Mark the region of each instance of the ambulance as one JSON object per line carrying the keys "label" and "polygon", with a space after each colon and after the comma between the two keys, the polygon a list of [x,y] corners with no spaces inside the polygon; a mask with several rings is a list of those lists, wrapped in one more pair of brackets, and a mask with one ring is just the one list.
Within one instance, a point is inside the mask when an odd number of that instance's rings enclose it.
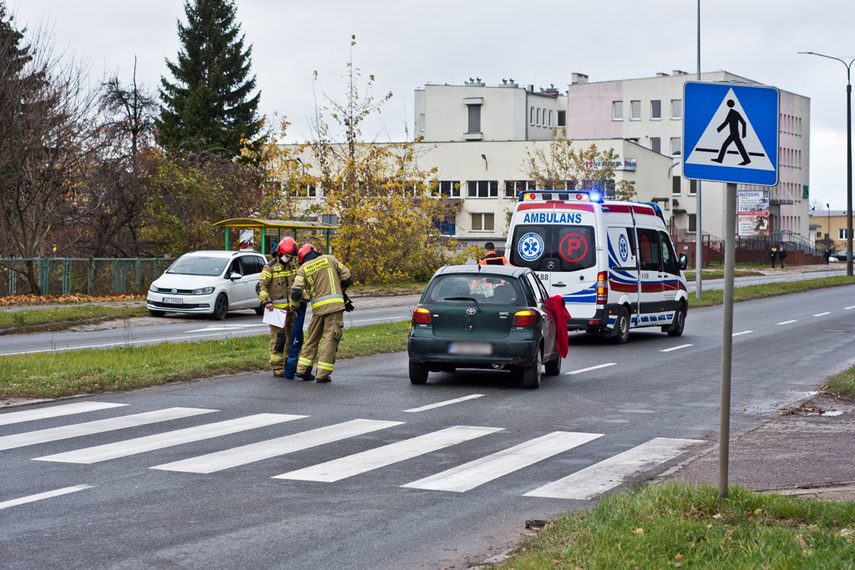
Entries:
{"label": "ambulance", "polygon": [[568,330],[582,330],[600,335],[617,344],[626,343],[631,328],[658,327],[670,336],[682,336],[688,307],[688,292],[683,271],[687,265],[686,254],[676,255],[661,211],[656,204],[624,201],[603,201],[596,192],[568,191],[530,191],[521,193],[510,222],[505,252],[511,264],[532,268],[551,295],[563,296],[569,313]]}

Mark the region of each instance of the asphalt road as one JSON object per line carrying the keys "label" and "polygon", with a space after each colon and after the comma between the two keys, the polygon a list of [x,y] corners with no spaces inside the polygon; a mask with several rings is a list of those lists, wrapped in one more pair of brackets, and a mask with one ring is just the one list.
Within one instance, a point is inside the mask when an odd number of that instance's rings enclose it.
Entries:
{"label": "asphalt road", "polygon": [[[673,339],[657,331],[632,332],[626,346],[605,345],[592,335],[574,333],[561,376],[546,378],[538,391],[521,390],[507,372],[470,371],[459,374],[431,374],[426,386],[413,386],[408,381],[405,353],[340,361],[329,385],[277,380],[268,373],[254,373],[8,409],[0,413],[0,447],[4,476],[0,492],[0,545],[4,567],[15,568],[314,568],[463,568],[504,550],[521,537],[526,519],[549,519],[569,510],[589,507],[602,495],[660,472],[717,436],[722,330],[720,307],[690,310],[684,335]],[[736,304],[734,312],[734,345],[732,429],[735,434],[781,406],[802,399],[829,375],[855,364],[855,285]],[[97,404],[118,406],[61,415],[67,405]]]}

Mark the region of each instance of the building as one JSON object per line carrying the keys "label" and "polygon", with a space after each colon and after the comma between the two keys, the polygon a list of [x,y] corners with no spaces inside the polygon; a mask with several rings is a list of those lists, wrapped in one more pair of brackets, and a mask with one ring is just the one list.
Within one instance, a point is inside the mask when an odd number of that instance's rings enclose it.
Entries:
{"label": "building", "polygon": [[[681,160],[683,120],[683,86],[688,81],[695,81],[698,76],[677,70],[670,73],[661,73],[649,78],[596,82],[589,82],[587,76],[575,73],[567,92],[567,137],[573,139],[602,138],[617,138],[628,139],[672,159],[671,194],[681,205],[674,210],[678,235],[683,238],[693,235],[696,230],[697,182],[682,178]],[[808,98],[780,89],[779,145],[779,184],[770,190],[770,228],[775,239],[809,244],[809,152],[810,102]],[[702,182],[702,230],[718,238],[724,239],[725,183]],[[727,82],[755,85],[760,83],[723,71],[702,73],[701,80],[705,82]],[[762,188],[739,184],[739,189]]]}
{"label": "building", "polygon": [[846,210],[827,210],[812,210],[810,213],[810,238],[817,248],[822,250],[829,245],[833,252],[846,251],[847,247],[847,239],[848,217]]}

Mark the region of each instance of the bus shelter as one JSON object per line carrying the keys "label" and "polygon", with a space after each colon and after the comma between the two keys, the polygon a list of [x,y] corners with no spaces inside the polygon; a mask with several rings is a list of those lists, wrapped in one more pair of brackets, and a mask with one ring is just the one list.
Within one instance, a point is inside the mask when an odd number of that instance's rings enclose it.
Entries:
{"label": "bus shelter", "polygon": [[309,232],[313,234],[322,233],[325,237],[326,253],[330,254],[330,237],[338,227],[335,223],[331,223],[312,221],[302,221],[272,220],[252,218],[235,218],[218,221],[213,225],[225,228],[225,250],[229,249],[230,228],[260,230],[261,240],[260,253],[267,255],[267,239],[275,234],[277,243],[286,235],[290,234],[299,243],[298,232]]}

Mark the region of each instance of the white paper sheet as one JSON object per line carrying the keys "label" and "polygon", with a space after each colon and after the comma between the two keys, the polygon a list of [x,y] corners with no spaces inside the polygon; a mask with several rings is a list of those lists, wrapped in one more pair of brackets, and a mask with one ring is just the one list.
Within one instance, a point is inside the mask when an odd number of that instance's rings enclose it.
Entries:
{"label": "white paper sheet", "polygon": [[275,308],[269,311],[265,309],[263,313],[263,322],[284,329],[287,317],[287,311]]}

